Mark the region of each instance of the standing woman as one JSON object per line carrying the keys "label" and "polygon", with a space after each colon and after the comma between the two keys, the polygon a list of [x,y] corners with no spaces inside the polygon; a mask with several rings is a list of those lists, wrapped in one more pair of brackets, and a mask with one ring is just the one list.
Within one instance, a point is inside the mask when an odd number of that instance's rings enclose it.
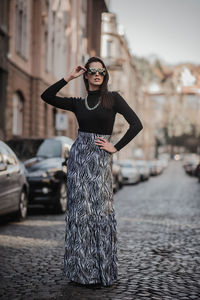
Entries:
{"label": "standing woman", "polygon": [[[78,135],[71,148],[67,164],[67,208],[65,217],[66,223],[64,267],[64,274],[72,281],[83,284],[100,284],[104,286],[112,285],[117,278],[117,236],[115,212],[113,206],[112,154],[120,150],[126,145],[141,131],[143,127],[140,120],[136,114],[121,96],[116,92],[109,92],[107,86],[109,75],[105,65],[101,59],[97,57],[91,57],[84,66],[77,66],[69,76],[60,80],[45,90],[41,97],[46,102],[58,108],[73,111],[79,124]],[[57,92],[72,80],[83,75],[85,85],[87,92],[86,98],[64,97],[64,98],[56,96]],[[114,145],[110,141],[113,129],[116,113],[121,113],[129,124],[129,128],[122,138]]]}

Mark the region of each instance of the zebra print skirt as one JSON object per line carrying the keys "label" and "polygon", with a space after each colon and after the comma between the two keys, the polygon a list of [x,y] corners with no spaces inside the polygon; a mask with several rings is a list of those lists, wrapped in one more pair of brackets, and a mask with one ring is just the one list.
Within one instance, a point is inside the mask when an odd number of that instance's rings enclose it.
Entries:
{"label": "zebra print skirt", "polygon": [[112,154],[102,149],[94,143],[98,136],[106,139],[110,141],[111,135],[100,134],[78,131],[78,136],[71,148],[67,164],[67,208],[65,218],[66,224],[65,243],[64,266],[63,270],[65,275],[72,281],[83,284],[100,284],[104,286],[112,285],[117,276],[117,236],[115,212],[113,206],[113,188],[112,165]]}

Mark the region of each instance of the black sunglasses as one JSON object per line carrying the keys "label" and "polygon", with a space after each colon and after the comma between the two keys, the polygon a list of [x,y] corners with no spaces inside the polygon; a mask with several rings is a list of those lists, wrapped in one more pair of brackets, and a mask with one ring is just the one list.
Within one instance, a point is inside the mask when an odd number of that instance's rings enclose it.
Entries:
{"label": "black sunglasses", "polygon": [[95,75],[98,71],[99,75],[105,76],[106,75],[106,71],[105,68],[96,68],[98,69],[94,68],[89,68],[87,72],[89,73],[87,74],[94,75]]}

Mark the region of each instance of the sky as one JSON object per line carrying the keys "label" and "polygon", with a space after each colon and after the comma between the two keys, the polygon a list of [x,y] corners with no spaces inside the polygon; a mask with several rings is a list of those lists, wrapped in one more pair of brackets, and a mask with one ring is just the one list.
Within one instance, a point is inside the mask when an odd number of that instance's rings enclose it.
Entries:
{"label": "sky", "polygon": [[190,63],[200,64],[200,0],[110,0],[109,11],[114,13],[117,15],[118,29],[124,29],[125,33],[131,53],[141,57],[153,58],[155,55],[167,64]]}

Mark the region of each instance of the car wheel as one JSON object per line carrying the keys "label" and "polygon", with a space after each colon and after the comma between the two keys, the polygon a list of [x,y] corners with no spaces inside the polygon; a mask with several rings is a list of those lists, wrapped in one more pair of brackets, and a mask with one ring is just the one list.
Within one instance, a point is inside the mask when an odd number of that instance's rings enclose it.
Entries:
{"label": "car wheel", "polygon": [[60,213],[65,213],[67,206],[67,195],[66,186],[65,182],[62,182],[60,186],[59,194],[56,205],[55,207],[57,212]]}
{"label": "car wheel", "polygon": [[19,204],[19,208],[17,214],[17,220],[21,221],[25,219],[26,219],[27,216],[28,202],[27,194],[25,190],[22,190],[20,194]]}

